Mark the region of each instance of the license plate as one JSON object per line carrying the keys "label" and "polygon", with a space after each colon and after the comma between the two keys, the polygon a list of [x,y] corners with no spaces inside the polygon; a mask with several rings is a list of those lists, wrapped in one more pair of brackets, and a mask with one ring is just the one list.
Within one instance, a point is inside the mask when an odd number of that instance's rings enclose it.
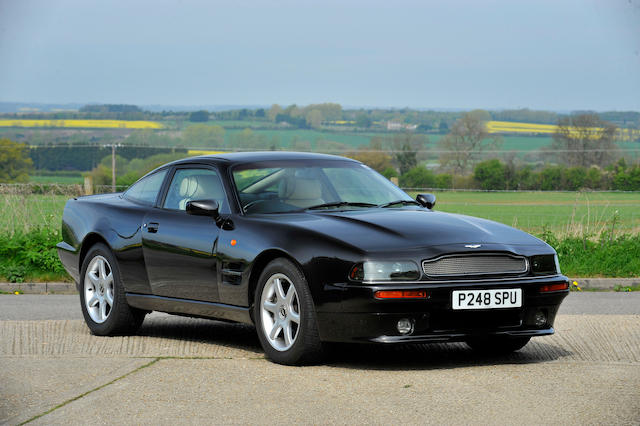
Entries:
{"label": "license plate", "polygon": [[452,307],[454,310],[487,309],[514,308],[522,306],[522,291],[519,287],[515,289],[501,289],[479,290],[464,290],[452,292]]}

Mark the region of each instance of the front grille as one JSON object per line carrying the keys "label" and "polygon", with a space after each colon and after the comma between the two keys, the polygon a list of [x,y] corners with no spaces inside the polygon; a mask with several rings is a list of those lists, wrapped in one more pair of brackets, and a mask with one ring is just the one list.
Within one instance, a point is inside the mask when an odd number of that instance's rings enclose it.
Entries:
{"label": "front grille", "polygon": [[426,275],[432,277],[478,276],[485,275],[518,275],[527,272],[527,262],[524,257],[499,254],[481,254],[469,256],[467,255],[442,257],[432,260],[424,260],[422,263],[423,270]]}

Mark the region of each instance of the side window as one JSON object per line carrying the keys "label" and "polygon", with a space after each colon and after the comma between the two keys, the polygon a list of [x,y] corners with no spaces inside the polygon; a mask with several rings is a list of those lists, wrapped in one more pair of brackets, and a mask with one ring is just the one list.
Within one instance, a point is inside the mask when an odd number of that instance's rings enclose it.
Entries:
{"label": "side window", "polygon": [[154,205],[166,174],[167,170],[165,169],[148,176],[137,182],[128,189],[124,195],[126,198],[140,202],[149,205]]}
{"label": "side window", "polygon": [[177,169],[174,175],[168,189],[163,208],[174,210],[186,210],[186,203],[193,200],[216,200],[220,207],[221,213],[227,210],[226,200],[221,180],[216,171],[209,169]]}

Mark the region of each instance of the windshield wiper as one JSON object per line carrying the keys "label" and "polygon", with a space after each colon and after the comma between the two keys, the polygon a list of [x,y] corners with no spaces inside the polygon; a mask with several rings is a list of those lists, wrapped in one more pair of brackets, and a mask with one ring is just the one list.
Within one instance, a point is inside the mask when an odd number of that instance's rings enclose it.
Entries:
{"label": "windshield wiper", "polygon": [[359,207],[376,207],[376,204],[359,202],[348,202],[340,201],[342,202],[337,202],[325,203],[304,208],[303,210],[312,210],[325,208],[338,207],[348,206]]}
{"label": "windshield wiper", "polygon": [[415,205],[421,205],[420,203],[414,200],[397,200],[391,202],[378,205],[377,207],[384,208],[399,204],[404,205],[410,204]]}

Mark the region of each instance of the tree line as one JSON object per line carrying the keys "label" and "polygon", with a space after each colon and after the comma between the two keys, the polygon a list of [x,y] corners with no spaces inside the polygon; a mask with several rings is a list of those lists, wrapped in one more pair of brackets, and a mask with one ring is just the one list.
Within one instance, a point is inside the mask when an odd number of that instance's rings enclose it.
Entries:
{"label": "tree line", "polygon": [[[49,119],[105,119],[169,121],[180,123],[187,122],[226,121],[250,121],[280,124],[285,127],[300,128],[338,127],[349,130],[365,130],[385,128],[387,122],[416,125],[415,132],[424,133],[447,133],[453,124],[464,115],[464,111],[448,111],[420,110],[408,108],[379,108],[343,109],[339,103],[321,103],[302,106],[294,104],[286,106],[275,104],[268,108],[241,108],[222,111],[147,111],[135,105],[117,104],[89,104],[76,111],[14,113],[1,114],[0,118]],[[562,114],[551,111],[523,109],[487,110],[487,120],[522,122],[544,124],[555,124],[561,119],[577,115],[596,114],[603,120],[624,128],[640,129],[640,112],[632,111],[609,111],[596,113],[592,111],[579,111],[569,114]]]}
{"label": "tree line", "polygon": [[497,159],[492,159],[478,163],[471,175],[462,176],[449,173],[437,173],[420,164],[399,177],[399,185],[404,188],[466,189],[487,190],[575,191],[596,190],[640,191],[640,165],[630,165],[623,159],[603,169],[596,166],[587,167],[579,166],[571,167],[564,165],[547,165],[538,170],[529,165],[514,166]]}

